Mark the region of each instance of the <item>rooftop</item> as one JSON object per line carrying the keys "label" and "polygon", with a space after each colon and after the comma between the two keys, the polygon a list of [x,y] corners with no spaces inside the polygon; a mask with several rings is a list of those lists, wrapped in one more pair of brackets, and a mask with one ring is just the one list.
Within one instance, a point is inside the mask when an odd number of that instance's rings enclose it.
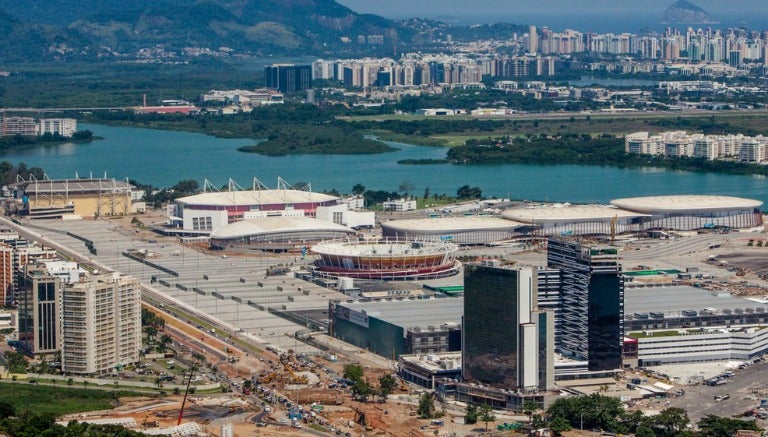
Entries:
{"label": "rooftop", "polygon": [[67,179],[43,180],[31,181],[26,184],[25,193],[39,193],[43,194],[48,193],[62,192],[66,191],[70,193],[83,192],[93,192],[115,190],[122,192],[128,191],[133,187],[128,183],[124,181],[113,179],[108,179]]}
{"label": "rooftop", "polygon": [[226,239],[242,237],[259,234],[265,234],[292,231],[298,232],[303,231],[326,231],[347,232],[351,234],[356,232],[342,225],[316,219],[305,217],[264,217],[261,218],[245,220],[229,224],[213,231],[210,238]]}
{"label": "rooftop", "polygon": [[418,256],[456,252],[459,248],[455,244],[446,242],[400,241],[377,240],[369,241],[343,240],[330,241],[322,242],[312,247],[312,252],[327,255],[336,255],[376,257],[389,258],[395,256]]}
{"label": "rooftop", "polygon": [[397,230],[410,231],[452,232],[474,230],[514,229],[523,225],[517,222],[496,217],[479,216],[477,217],[449,217],[427,218],[398,220],[394,220],[382,223],[383,227]]}
{"label": "rooftop", "polygon": [[528,224],[539,222],[561,221],[565,220],[574,221],[592,221],[596,220],[611,221],[614,217],[621,218],[632,218],[644,216],[645,214],[630,211],[607,205],[574,205],[566,203],[564,204],[547,204],[524,208],[517,208],[505,210],[501,215],[505,218]]}
{"label": "rooftop", "polygon": [[634,288],[626,287],[625,292],[625,315],[630,316],[636,313],[643,313],[658,312],[673,316],[679,316],[682,311],[689,310],[695,311],[710,310],[719,312],[723,310],[750,309],[762,308],[768,313],[768,305],[739,297],[735,297],[727,293],[719,293],[699,288],[688,286],[666,286],[662,287],[640,287]]}
{"label": "rooftop", "polygon": [[338,200],[338,197],[306,191],[288,189],[266,190],[252,190],[217,192],[207,192],[180,198],[176,200],[179,203],[189,205],[213,205],[218,206],[241,205],[279,204],[290,203],[317,203]]}
{"label": "rooftop", "polygon": [[406,328],[418,327],[422,329],[428,329],[430,325],[438,328],[446,323],[457,325],[460,324],[464,306],[464,298],[438,298],[436,299],[411,299],[368,302],[342,303],[338,305],[360,313],[364,312],[369,316]]}
{"label": "rooftop", "polygon": [[640,197],[617,199],[611,201],[611,204],[617,207],[632,211],[647,213],[679,212],[683,211],[700,212],[739,209],[737,210],[759,208],[763,203],[762,201],[737,197],[714,195],[669,195],[667,196],[656,196]]}

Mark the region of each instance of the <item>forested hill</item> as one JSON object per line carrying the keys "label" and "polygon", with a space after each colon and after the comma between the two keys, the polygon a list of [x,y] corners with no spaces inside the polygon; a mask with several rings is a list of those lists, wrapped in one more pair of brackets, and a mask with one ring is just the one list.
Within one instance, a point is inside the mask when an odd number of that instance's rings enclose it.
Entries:
{"label": "forested hill", "polygon": [[[332,0],[134,0],[128,2],[120,0],[0,0],[0,26],[13,25],[18,38],[13,40],[14,56],[22,53],[29,42],[35,43],[34,50],[26,52],[28,56],[41,56],[58,51],[60,57],[104,56],[117,53],[127,54],[140,48],[161,45],[169,49],[198,47],[216,50],[224,47],[241,52],[262,52],[266,54],[318,54],[324,50],[337,49],[358,44],[358,36],[383,35],[384,42],[374,41],[375,45],[392,47],[407,30],[400,29],[396,23],[378,16],[357,13]],[[47,51],[36,50],[40,46],[46,47]],[[3,44],[3,49],[8,50],[8,44]]]}

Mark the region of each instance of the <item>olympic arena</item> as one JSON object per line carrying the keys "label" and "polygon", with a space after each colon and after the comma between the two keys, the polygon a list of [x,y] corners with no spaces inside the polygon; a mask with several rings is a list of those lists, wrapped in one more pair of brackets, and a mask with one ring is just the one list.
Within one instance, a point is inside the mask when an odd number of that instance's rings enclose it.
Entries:
{"label": "olympic arena", "polygon": [[267,217],[240,221],[226,225],[212,232],[210,242],[212,249],[245,248],[261,249],[278,248],[286,248],[290,246],[298,245],[353,236],[357,232],[344,226],[312,218],[302,217]]}
{"label": "olympic arena", "polygon": [[519,233],[541,236],[564,235],[588,235],[611,234],[612,230],[616,233],[635,232],[640,231],[642,219],[649,216],[643,214],[604,205],[573,205],[567,204],[547,204],[506,210],[501,214],[504,218],[526,224],[518,229]]}
{"label": "olympic arena", "polygon": [[485,244],[510,239],[518,235],[516,230],[523,225],[517,222],[496,217],[481,216],[477,217],[449,217],[395,220],[381,223],[383,238],[408,239],[433,239],[453,242],[460,245]]}
{"label": "olympic arena", "polygon": [[764,224],[761,211],[762,201],[730,196],[702,195],[675,195],[673,196],[653,196],[618,199],[611,201],[612,205],[622,209],[649,215],[643,221],[643,229],[693,230],[712,227],[751,228]]}
{"label": "olympic arena", "polygon": [[255,179],[252,189],[244,190],[231,180],[227,191],[209,191],[177,199],[174,205],[169,208],[168,215],[171,224],[189,234],[197,234],[206,235],[228,224],[243,220],[270,217],[315,217],[318,206],[335,206],[340,201],[338,197],[305,190],[295,189],[279,178],[277,189],[270,189]]}
{"label": "olympic arena", "polygon": [[454,275],[459,272],[460,263],[454,258],[459,247],[451,242],[390,240],[338,240],[322,242],[312,247],[311,251],[319,257],[314,266],[314,276],[333,278],[346,277],[358,279],[393,280],[419,280],[440,278]]}

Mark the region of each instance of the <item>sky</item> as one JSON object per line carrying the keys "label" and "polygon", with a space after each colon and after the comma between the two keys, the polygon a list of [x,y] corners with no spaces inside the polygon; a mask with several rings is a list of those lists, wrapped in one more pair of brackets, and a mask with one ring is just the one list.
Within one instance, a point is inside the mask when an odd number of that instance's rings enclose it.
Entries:
{"label": "sky", "polygon": [[[655,12],[659,15],[675,0],[541,0],[535,1],[513,0],[336,0],[340,3],[358,12],[378,14],[389,18],[456,16],[511,16],[515,15],[532,16],[564,15],[574,13],[581,15],[592,13],[599,15],[633,14],[638,13],[647,14]],[[762,16],[768,14],[768,0],[693,0],[693,3],[714,14],[738,11],[746,14],[753,11]]]}

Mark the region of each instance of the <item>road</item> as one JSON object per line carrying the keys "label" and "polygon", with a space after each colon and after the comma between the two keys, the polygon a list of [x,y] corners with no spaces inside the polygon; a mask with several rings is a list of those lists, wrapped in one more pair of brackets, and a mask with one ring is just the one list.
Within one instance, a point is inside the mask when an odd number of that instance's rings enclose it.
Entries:
{"label": "road", "polygon": [[[768,395],[768,361],[754,364],[743,370],[735,370],[736,375],[728,379],[726,384],[714,387],[701,384],[696,386],[686,387],[686,395],[670,399],[670,406],[685,409],[693,422],[697,422],[703,417],[710,414],[726,417],[741,415],[746,411],[755,408],[759,403],[760,396],[752,392],[757,389],[762,389],[764,395]],[[719,402],[714,401],[715,396],[729,394],[730,399]]]}

